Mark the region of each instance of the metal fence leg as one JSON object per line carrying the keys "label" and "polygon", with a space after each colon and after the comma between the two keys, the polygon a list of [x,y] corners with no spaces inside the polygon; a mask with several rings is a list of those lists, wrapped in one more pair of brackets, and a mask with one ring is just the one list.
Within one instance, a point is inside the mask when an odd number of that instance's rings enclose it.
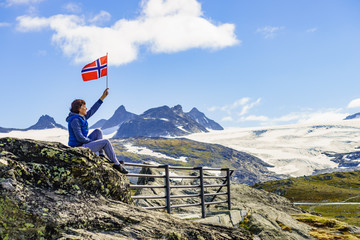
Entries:
{"label": "metal fence leg", "polygon": [[165,191],[166,201],[166,205],[167,213],[170,214],[171,212],[170,194],[170,188],[169,171],[169,165],[165,165]]}
{"label": "metal fence leg", "polygon": [[204,189],[204,184],[203,171],[203,167],[201,167],[199,168],[200,186],[200,192],[201,202],[202,218],[205,218],[206,216],[205,210],[205,206]]}
{"label": "metal fence leg", "polygon": [[226,170],[227,187],[227,198],[228,206],[228,210],[231,210],[231,198],[230,183],[230,170],[228,167]]}

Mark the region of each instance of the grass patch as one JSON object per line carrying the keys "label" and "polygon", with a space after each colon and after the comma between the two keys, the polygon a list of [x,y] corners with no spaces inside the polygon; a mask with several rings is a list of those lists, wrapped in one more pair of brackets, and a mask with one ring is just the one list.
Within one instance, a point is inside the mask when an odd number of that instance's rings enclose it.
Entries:
{"label": "grass patch", "polygon": [[237,158],[233,159],[234,158],[232,150],[220,145],[212,144],[207,144],[185,139],[176,139],[154,138],[134,138],[131,140],[133,145],[150,149],[155,152],[161,153],[173,158],[179,158],[185,156],[187,157],[187,162],[183,162],[166,158],[159,158],[148,155],[135,154],[127,151],[122,142],[116,140],[112,141],[116,155],[125,161],[140,163],[144,161],[154,161],[160,164],[168,164],[174,166],[184,166],[188,167],[201,166],[224,167],[232,167],[233,162],[237,160]]}
{"label": "grass patch", "polygon": [[309,225],[314,227],[310,233],[314,237],[321,240],[330,240],[334,239],[343,240],[347,239],[348,240],[356,240],[360,239],[360,235],[353,234],[349,233],[349,228],[347,224],[338,220],[330,218],[317,216],[309,214],[297,214],[293,216],[294,218]]}
{"label": "grass patch", "polygon": [[319,175],[302,177],[266,182],[253,185],[254,188],[262,189],[279,194],[295,202],[320,202],[324,200],[334,202],[348,201],[349,202],[356,202],[360,200],[360,171],[356,171],[352,172],[323,174]]}
{"label": "grass patch", "polygon": [[301,208],[310,212],[314,212],[319,213],[323,216],[326,217],[334,218],[347,223],[348,224],[358,226],[360,227],[360,205],[323,205],[319,206],[299,205]]}
{"label": "grass patch", "polygon": [[[255,184],[252,187],[265,190],[285,197],[294,202],[313,202],[317,203],[326,202],[360,202],[360,171],[332,173],[286,179]],[[322,214],[323,216],[340,219],[349,224],[360,227],[360,205],[324,205],[320,206],[298,205],[303,209],[308,211]]]}

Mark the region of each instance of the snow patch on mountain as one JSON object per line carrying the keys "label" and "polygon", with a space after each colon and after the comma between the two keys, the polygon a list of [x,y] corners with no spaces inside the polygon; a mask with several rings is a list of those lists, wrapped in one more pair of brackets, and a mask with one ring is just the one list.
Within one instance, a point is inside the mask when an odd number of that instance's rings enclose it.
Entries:
{"label": "snow patch on mountain", "polygon": [[323,124],[300,124],[270,127],[246,128],[233,128],[222,131],[212,131],[208,133],[198,133],[185,136],[188,138],[196,141],[219,144],[241,151],[251,154],[274,166],[268,169],[279,174],[288,174],[295,177],[312,174],[314,170],[332,168],[336,168],[339,164],[332,161],[330,157],[323,153],[326,152],[345,153],[355,151],[360,144],[360,120],[348,120]]}

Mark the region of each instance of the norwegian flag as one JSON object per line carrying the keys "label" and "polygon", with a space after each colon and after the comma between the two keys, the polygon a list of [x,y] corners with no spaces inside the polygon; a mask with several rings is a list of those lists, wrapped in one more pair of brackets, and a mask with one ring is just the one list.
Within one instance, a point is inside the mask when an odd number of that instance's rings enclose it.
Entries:
{"label": "norwegian flag", "polygon": [[84,81],[94,80],[107,75],[107,56],[104,56],[100,58],[91,63],[90,63],[83,67],[82,71],[81,72],[83,80]]}

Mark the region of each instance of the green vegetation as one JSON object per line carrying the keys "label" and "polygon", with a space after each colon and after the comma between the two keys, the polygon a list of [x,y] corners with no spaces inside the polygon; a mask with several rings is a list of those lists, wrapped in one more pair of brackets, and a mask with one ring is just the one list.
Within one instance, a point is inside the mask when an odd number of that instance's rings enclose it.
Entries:
{"label": "green vegetation", "polygon": [[270,181],[253,185],[254,188],[261,189],[284,196],[294,202],[320,202],[324,201],[337,202],[345,201],[350,202],[360,202],[360,171],[353,171],[355,172],[333,173],[286,179],[282,180]]}
{"label": "green vegetation", "polygon": [[[254,188],[261,189],[281,195],[289,199],[293,202],[314,202],[318,203],[325,202],[360,202],[360,171],[332,173],[294,178],[260,183],[253,185]],[[320,206],[298,205],[302,208],[311,212],[315,212],[327,217],[336,218],[353,225],[360,226],[360,205],[322,205]]]}
{"label": "green vegetation", "polygon": [[301,208],[310,212],[314,212],[319,213],[324,216],[338,219],[339,220],[344,221],[351,225],[360,226],[360,205],[311,205],[313,206],[307,205],[300,205]]}
{"label": "green vegetation", "polygon": [[292,216],[299,221],[306,223],[314,227],[310,233],[310,234],[318,239],[333,239],[346,240],[344,239],[352,240],[356,240],[360,239],[360,235],[356,235],[349,233],[349,228],[347,224],[343,222],[330,218],[317,216],[309,214],[297,214]]}
{"label": "green vegetation", "polygon": [[[15,236],[20,236],[24,239],[45,239],[47,238],[45,229],[46,225],[43,221],[36,216],[28,213],[20,208],[17,204],[13,203],[10,199],[6,197],[2,197],[0,200],[0,235],[1,239],[15,239]],[[56,234],[55,232],[52,233]]]}
{"label": "green vegetation", "polygon": [[173,160],[166,158],[159,158],[146,155],[142,155],[129,152],[120,141],[113,141],[113,144],[116,154],[125,160],[131,160],[131,162],[136,162],[141,163],[144,161],[154,161],[160,164],[166,164],[178,166],[200,166],[198,165],[217,167],[236,167],[232,165],[237,159],[232,152],[233,150],[220,145],[210,144],[206,144],[185,139],[176,139],[154,138],[135,138],[131,140],[133,145],[150,149],[153,151],[161,153],[174,158],[179,158],[183,156],[187,156],[187,162],[184,162]]}

